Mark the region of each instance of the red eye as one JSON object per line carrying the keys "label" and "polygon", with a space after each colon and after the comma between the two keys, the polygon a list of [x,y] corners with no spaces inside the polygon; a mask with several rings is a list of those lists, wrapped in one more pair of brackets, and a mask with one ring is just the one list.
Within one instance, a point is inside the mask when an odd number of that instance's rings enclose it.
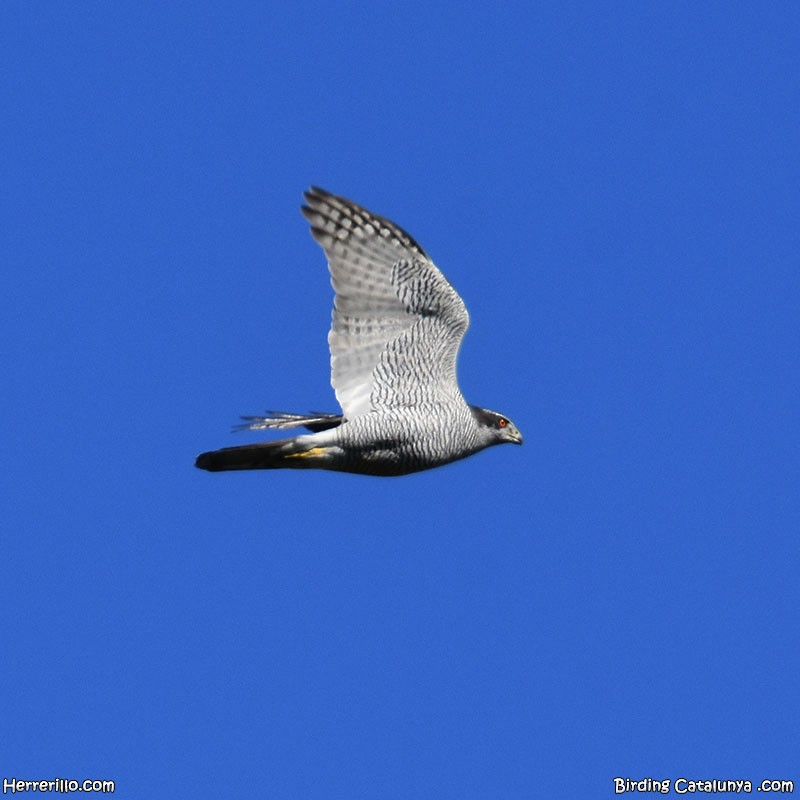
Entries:
{"label": "red eye", "polygon": [[499,427],[504,428],[507,426],[508,422],[506,419],[502,418],[501,417],[498,421],[498,423]]}

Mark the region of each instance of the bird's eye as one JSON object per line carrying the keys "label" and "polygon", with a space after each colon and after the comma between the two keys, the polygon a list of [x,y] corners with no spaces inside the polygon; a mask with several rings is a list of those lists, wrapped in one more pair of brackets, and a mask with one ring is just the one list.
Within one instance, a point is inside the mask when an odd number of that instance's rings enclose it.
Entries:
{"label": "bird's eye", "polygon": [[504,428],[507,426],[508,422],[505,418],[501,418],[498,420],[498,424],[500,428]]}

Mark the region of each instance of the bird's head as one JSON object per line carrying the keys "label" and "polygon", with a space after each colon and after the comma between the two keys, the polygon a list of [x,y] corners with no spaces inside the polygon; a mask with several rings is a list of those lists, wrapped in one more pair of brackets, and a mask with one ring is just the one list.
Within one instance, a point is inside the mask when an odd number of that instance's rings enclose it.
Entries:
{"label": "bird's head", "polygon": [[497,412],[475,406],[470,406],[473,415],[487,439],[489,444],[511,443],[522,444],[523,438],[516,426],[505,416]]}

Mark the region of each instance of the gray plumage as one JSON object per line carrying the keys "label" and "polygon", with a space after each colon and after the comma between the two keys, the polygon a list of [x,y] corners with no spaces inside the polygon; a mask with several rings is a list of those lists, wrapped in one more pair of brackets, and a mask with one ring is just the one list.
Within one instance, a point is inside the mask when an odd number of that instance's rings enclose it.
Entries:
{"label": "gray plumage", "polygon": [[518,430],[504,415],[465,403],[457,384],[456,367],[458,352],[470,319],[462,300],[417,242],[397,225],[347,200],[314,187],[304,194],[308,205],[302,207],[313,237],[325,250],[335,294],[331,328],[328,339],[331,356],[331,382],[343,414],[270,412],[263,417],[245,417],[242,430],[309,428],[312,433],[276,441],[226,448],[202,454],[195,460],[198,467],[212,471],[249,469],[316,468],[375,475],[400,475],[435,467],[467,456],[494,444],[523,442]]}

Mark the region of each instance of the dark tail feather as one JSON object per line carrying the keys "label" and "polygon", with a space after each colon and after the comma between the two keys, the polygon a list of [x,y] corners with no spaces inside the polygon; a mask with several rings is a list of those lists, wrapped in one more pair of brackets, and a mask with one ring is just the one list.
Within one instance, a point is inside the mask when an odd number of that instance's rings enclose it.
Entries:
{"label": "dark tail feather", "polygon": [[196,467],[210,471],[273,469],[290,466],[293,459],[289,459],[290,464],[285,461],[286,457],[304,451],[308,447],[292,444],[297,440],[291,439],[285,439],[272,442],[266,442],[248,445],[229,447],[200,454],[196,459],[195,463]]}

